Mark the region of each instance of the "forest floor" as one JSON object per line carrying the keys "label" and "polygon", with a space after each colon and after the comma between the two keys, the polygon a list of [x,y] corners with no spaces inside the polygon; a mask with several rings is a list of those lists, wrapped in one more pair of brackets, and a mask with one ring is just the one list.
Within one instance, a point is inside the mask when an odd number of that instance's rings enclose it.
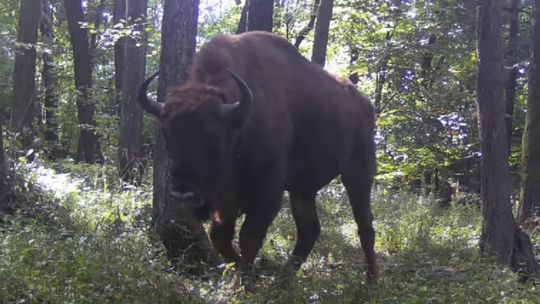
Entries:
{"label": "forest floor", "polygon": [[[373,208],[377,236],[376,247],[379,257],[379,279],[376,285],[365,283],[363,258],[350,208],[342,187],[335,182],[326,188],[318,196],[318,209],[321,220],[322,234],[307,262],[296,275],[286,274],[280,270],[295,239],[295,230],[289,207],[286,203],[271,228],[255,268],[254,278],[248,290],[236,282],[236,272],[229,266],[208,268],[206,274],[196,276],[174,271],[166,259],[164,249],[150,227],[151,190],[148,185],[139,188],[123,189],[114,178],[114,169],[106,166],[85,166],[66,163],[49,165],[53,170],[34,165],[17,165],[18,176],[25,176],[17,182],[19,211],[0,222],[0,303],[522,303],[540,303],[540,289],[533,283],[519,284],[517,276],[508,269],[480,256],[477,247],[480,230],[480,211],[476,203],[455,203],[443,208],[433,198],[379,189],[374,191]],[[540,244],[539,229],[530,231],[533,243]],[[466,196],[458,201],[468,201]]]}

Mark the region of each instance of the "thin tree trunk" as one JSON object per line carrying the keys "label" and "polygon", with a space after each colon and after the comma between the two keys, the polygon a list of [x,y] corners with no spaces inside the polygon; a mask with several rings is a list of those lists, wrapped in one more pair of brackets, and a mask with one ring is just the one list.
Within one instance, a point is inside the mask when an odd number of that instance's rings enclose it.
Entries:
{"label": "thin tree trunk", "polygon": [[[122,82],[120,86],[120,116],[119,163],[121,175],[125,181],[138,184],[141,181],[143,172],[142,157],[142,140],[143,114],[142,109],[137,99],[138,85],[144,81],[145,72],[146,38],[145,32],[147,0],[132,2],[127,8],[128,22],[128,27],[133,29],[132,35],[125,37],[122,48],[123,50],[121,69],[122,76],[120,78]],[[135,37],[136,33],[140,33],[140,37]]]}
{"label": "thin tree trunk", "polygon": [[246,31],[263,31],[272,32],[273,24],[273,0],[247,0],[248,7],[246,19],[246,25],[247,23]]}
{"label": "thin tree trunk", "polygon": [[[359,54],[358,53],[358,48],[356,47],[351,47],[350,54],[350,67],[352,68],[356,63],[358,59]],[[359,76],[357,71],[352,71],[349,75],[349,80],[356,85],[357,85],[359,80]]]}
{"label": "thin tree trunk", "polygon": [[[98,5],[95,10],[94,19],[94,30],[90,35],[90,50],[91,56],[95,57],[95,51],[97,47],[97,44],[99,36],[99,29],[101,25],[102,19],[102,14],[105,8],[105,0],[100,0],[99,4]],[[133,1],[133,3],[137,3],[140,1]]]}
{"label": "thin tree trunk", "polygon": [[528,236],[519,229],[514,218],[510,201],[510,193],[509,172],[505,114],[505,104],[503,98],[503,43],[501,18],[502,0],[482,0],[478,8],[478,73],[477,77],[478,93],[477,101],[482,160],[481,161],[481,195],[482,231],[479,244],[481,251],[487,254],[493,254],[500,262],[511,266],[515,270],[525,273],[535,272],[537,267]]}
{"label": "thin tree trunk", "polygon": [[315,28],[315,34],[313,46],[313,51],[311,61],[316,63],[324,67],[325,64],[327,47],[329,34],[329,29],[330,21],[332,17],[333,4],[333,0],[321,0],[317,16],[317,20]]}
{"label": "thin tree trunk", "polygon": [[435,35],[431,35],[428,39],[428,44],[427,46],[428,50],[424,52],[424,54],[422,58],[421,67],[421,71],[420,75],[422,80],[421,81],[423,85],[427,88],[431,88],[432,79],[431,81],[432,68],[433,54],[430,49],[437,41],[437,36]]}
{"label": "thin tree trunk", "polygon": [[4,157],[3,136],[3,118],[1,113],[0,115],[0,215],[2,214],[1,213],[7,210],[6,194],[6,190],[7,188],[5,182],[6,170]]}
{"label": "thin tree trunk", "polygon": [[38,28],[41,11],[41,2],[33,0],[21,0],[20,5],[19,17],[17,35],[17,41],[21,46],[17,48],[15,58],[13,79],[14,85],[11,124],[14,131],[20,133],[25,148],[29,147],[31,143],[33,134],[33,123],[35,116],[35,87],[36,65],[36,48]]}
{"label": "thin tree trunk", "polygon": [[511,0],[511,13],[510,20],[509,39],[507,49],[507,65],[510,68],[508,72],[505,92],[506,106],[506,126],[508,141],[508,151],[511,152],[512,138],[512,129],[516,89],[516,85],[518,70],[518,55],[517,57],[519,38],[519,6],[520,0]]}
{"label": "thin tree trunk", "polygon": [[299,33],[295,41],[294,46],[298,49],[303,40],[304,40],[309,33],[313,30],[318,11],[320,0],[314,0],[313,8],[312,11],[309,22],[308,23]]}
{"label": "thin tree trunk", "polygon": [[[162,133],[159,129],[154,150],[154,199],[153,206],[154,220],[157,226],[159,234],[168,250],[169,259],[177,261],[181,258],[186,258],[191,265],[204,261],[216,262],[216,256],[210,245],[202,224],[194,218],[190,210],[183,209],[182,205],[175,202],[173,198],[169,195],[168,188],[170,164],[166,152]],[[187,71],[195,52],[197,27],[198,9],[199,0],[166,0],[164,6],[164,13],[162,27],[162,34],[160,68],[160,77],[158,85],[158,99],[161,103],[165,100],[167,88],[183,83],[187,77]]]}
{"label": "thin tree trunk", "polygon": [[[45,124],[45,129],[44,136],[45,140],[48,144],[49,148],[55,151],[58,144],[58,124],[56,116],[58,99],[55,90],[57,83],[54,67],[54,59],[53,54],[44,51],[42,56],[43,64],[42,77],[44,89]],[[51,4],[48,0],[42,0],[41,34],[44,42],[51,49],[54,43],[53,14]],[[50,155],[55,156],[56,152]]]}
{"label": "thin tree trunk", "polygon": [[[383,109],[382,103],[383,95],[383,90],[385,83],[386,85],[388,70],[388,62],[391,56],[387,53],[384,53],[380,61],[377,65],[374,102],[375,115],[378,117],[381,113]],[[385,41],[386,47],[390,48],[390,43],[395,31],[395,26],[392,31],[386,33]]]}
{"label": "thin tree trunk", "polygon": [[96,158],[96,154],[100,154],[98,146],[98,139],[95,133],[94,106],[92,98],[92,66],[88,30],[81,27],[85,20],[82,5],[82,0],[64,0],[68,23],[68,28],[71,38],[73,51],[75,80],[75,85],[78,92],[77,103],[77,108],[80,131],[77,156],[78,161],[84,161],[88,163],[94,163]]}
{"label": "thin tree trunk", "polygon": [[241,18],[240,18],[236,32],[236,34],[238,34],[243,33],[247,31],[247,15],[249,4],[249,0],[246,0],[246,2],[242,9],[241,14]]}
{"label": "thin tree trunk", "polygon": [[378,70],[376,74],[375,93],[374,101],[374,105],[375,113],[377,117],[381,114],[382,110],[382,105],[383,89],[386,82],[388,69],[388,64],[389,56],[385,55],[381,60],[381,62],[378,66]]}
{"label": "thin tree trunk", "polygon": [[532,30],[532,49],[529,73],[529,90],[525,129],[523,137],[523,149],[522,160],[523,164],[520,215],[521,222],[526,222],[533,218],[535,214],[540,216],[540,0],[535,0],[534,14],[535,20]]}
{"label": "thin tree trunk", "polygon": [[[120,103],[120,93],[122,90],[122,81],[124,73],[123,68],[124,45],[125,37],[119,37],[114,46],[114,53],[115,75],[115,85],[117,96],[117,100],[118,106]],[[113,25],[118,26],[121,24],[122,27],[126,25],[125,20],[127,19],[127,15],[126,0],[114,0],[113,17]],[[120,109],[119,112],[120,115]]]}

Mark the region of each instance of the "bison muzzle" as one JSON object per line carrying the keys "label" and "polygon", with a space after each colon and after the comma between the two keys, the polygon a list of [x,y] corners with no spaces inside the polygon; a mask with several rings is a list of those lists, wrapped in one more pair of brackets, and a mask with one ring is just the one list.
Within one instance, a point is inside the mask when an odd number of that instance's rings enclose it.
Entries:
{"label": "bison muzzle", "polygon": [[[219,35],[206,44],[195,57],[186,84],[170,89],[163,104],[150,100],[145,92],[154,75],[141,84],[139,99],[144,109],[159,118],[171,164],[171,176],[170,191],[180,204],[189,204],[197,208],[204,206],[211,220],[210,237],[215,248],[226,260],[237,262],[242,270],[250,269],[270,225],[280,209],[284,191],[288,190],[297,233],[296,243],[288,264],[298,268],[306,260],[320,233],[320,227],[315,200],[318,191],[339,174],[347,191],[368,266],[368,278],[373,279],[376,273],[375,235],[372,223],[373,218],[370,206],[370,196],[375,168],[374,113],[371,103],[349,81],[330,75],[319,66],[306,60],[286,39],[265,32],[251,32],[238,35]],[[239,234],[239,255],[232,244],[237,217],[242,213],[246,215]]]}

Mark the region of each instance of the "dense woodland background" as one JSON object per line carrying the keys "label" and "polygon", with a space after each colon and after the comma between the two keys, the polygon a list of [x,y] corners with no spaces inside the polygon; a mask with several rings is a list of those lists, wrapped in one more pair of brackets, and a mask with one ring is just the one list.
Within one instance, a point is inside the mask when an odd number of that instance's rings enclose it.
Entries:
{"label": "dense woodland background", "polygon": [[[97,303],[180,303],[363,303],[537,303],[540,295],[537,285],[540,230],[540,26],[540,0],[353,0],[168,0],[4,0],[0,2],[0,143],[4,152],[0,154],[0,303]],[[255,270],[253,287],[235,284],[234,265],[221,265],[207,242],[203,224],[191,218],[189,212],[172,208],[165,190],[167,163],[162,140],[153,118],[144,116],[136,99],[138,87],[146,76],[160,70],[157,99],[162,101],[168,86],[182,84],[195,51],[217,33],[238,33],[255,30],[271,31],[288,39],[307,58],[352,81],[373,101],[377,118],[378,171],[373,202],[380,268],[379,282],[375,285],[364,284],[362,257],[344,191],[337,180],[320,193],[318,207],[324,232],[305,266],[296,276],[280,272],[296,235],[287,202],[272,227]]]}

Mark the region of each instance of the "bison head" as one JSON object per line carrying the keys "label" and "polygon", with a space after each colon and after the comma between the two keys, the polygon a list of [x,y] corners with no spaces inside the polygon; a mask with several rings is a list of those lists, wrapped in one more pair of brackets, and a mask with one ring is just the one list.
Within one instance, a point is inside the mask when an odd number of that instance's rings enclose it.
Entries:
{"label": "bison head", "polygon": [[201,83],[193,83],[171,90],[168,94],[164,104],[150,100],[147,96],[147,87],[157,73],[148,78],[141,86],[139,93],[139,100],[144,110],[159,117],[171,166],[169,190],[172,196],[194,207],[200,207],[204,202],[206,198],[217,190],[222,180],[230,168],[235,135],[250,110],[253,96],[249,87],[238,75],[231,71],[227,70],[238,87],[241,97],[239,102],[230,103],[222,89]]}

